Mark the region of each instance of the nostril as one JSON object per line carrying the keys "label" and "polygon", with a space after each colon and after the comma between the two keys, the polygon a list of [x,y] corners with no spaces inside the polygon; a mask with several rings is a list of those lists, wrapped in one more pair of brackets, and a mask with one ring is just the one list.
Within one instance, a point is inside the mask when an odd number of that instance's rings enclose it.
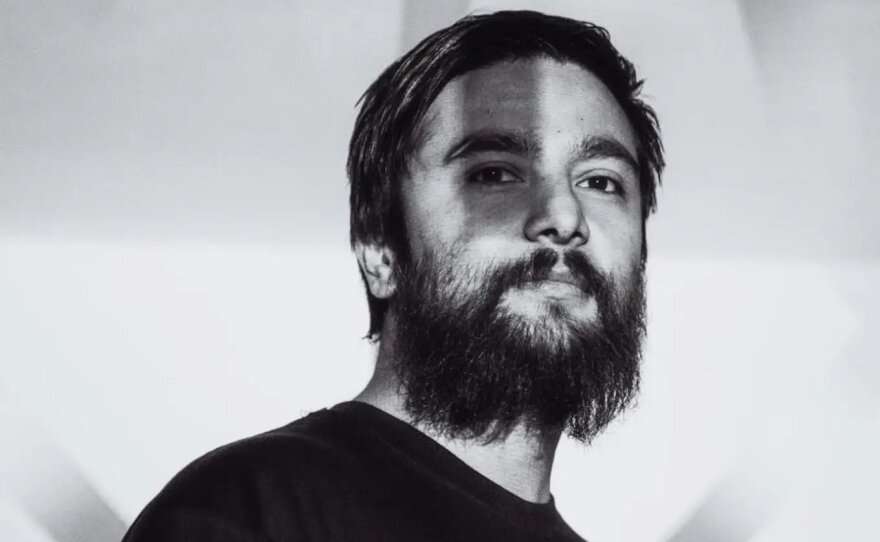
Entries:
{"label": "nostril", "polygon": [[554,228],[549,228],[539,233],[539,236],[547,237],[555,240],[559,238],[560,234],[558,230]]}
{"label": "nostril", "polygon": [[538,233],[534,241],[542,241],[549,244],[556,245],[567,245],[580,246],[588,240],[585,233],[586,227],[569,228],[565,229],[559,228],[545,228]]}
{"label": "nostril", "polygon": [[589,232],[582,203],[566,183],[552,183],[548,182],[533,194],[524,233],[528,240],[548,246],[580,246],[587,242]]}

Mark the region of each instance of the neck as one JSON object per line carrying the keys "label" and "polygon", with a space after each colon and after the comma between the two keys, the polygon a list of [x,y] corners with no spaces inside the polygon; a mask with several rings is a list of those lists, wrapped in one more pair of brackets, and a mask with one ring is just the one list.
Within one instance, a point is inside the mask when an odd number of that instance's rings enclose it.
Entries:
{"label": "neck", "polygon": [[366,387],[354,400],[370,404],[408,423],[436,441],[472,468],[508,491],[527,501],[541,504],[550,500],[550,479],[555,452],[561,433],[561,429],[538,432],[527,430],[523,424],[517,425],[512,432],[505,437],[489,444],[483,444],[479,440],[450,438],[415,423],[404,407],[404,401],[398,381],[392,369],[393,349],[383,342],[380,346],[373,375]]}

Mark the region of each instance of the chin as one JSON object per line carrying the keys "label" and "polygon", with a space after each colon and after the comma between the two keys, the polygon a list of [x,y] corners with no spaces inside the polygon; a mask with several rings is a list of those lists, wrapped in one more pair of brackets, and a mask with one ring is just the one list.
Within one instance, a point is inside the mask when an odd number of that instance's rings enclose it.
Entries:
{"label": "chin", "polygon": [[585,332],[592,335],[600,326],[596,312],[589,307],[578,306],[573,309],[569,304],[549,301],[538,305],[533,305],[523,312],[502,307],[499,315],[509,324],[509,333],[526,339],[528,343],[548,353],[556,353],[567,350],[573,340],[583,339]]}

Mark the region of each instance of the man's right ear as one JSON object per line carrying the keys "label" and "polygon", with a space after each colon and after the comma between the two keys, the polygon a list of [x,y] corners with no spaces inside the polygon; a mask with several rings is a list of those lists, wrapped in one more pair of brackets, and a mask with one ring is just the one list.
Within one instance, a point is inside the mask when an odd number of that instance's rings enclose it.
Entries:
{"label": "man's right ear", "polygon": [[373,296],[380,299],[387,299],[392,296],[396,288],[394,273],[394,254],[387,246],[374,243],[367,243],[356,242],[354,249],[357,260],[364,275],[369,289]]}

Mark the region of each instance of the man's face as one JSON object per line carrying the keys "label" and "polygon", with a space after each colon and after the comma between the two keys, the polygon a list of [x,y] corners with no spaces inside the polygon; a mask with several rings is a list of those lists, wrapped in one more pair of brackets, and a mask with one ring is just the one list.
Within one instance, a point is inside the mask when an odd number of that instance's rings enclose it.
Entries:
{"label": "man's face", "polygon": [[[427,112],[424,143],[411,164],[411,177],[401,186],[405,220],[413,261],[429,254],[456,253],[459,265],[481,268],[530,255],[535,249],[545,247],[561,253],[572,250],[582,252],[599,272],[622,284],[639,269],[641,261],[642,225],[635,136],[621,108],[600,80],[580,66],[542,58],[500,64],[468,73],[448,83]],[[597,319],[595,299],[583,296],[577,288],[566,283],[568,274],[562,265],[552,280],[507,292],[502,302],[507,310],[534,321],[545,319],[549,306],[558,305],[585,326]]]}
{"label": "man's face", "polygon": [[424,139],[401,189],[410,258],[397,268],[398,290],[390,306],[397,323],[398,373],[407,394],[407,407],[416,418],[450,432],[484,436],[487,430],[503,431],[524,418],[532,428],[569,424],[575,436],[588,439],[628,403],[637,386],[639,347],[644,327],[642,277],[642,223],[635,138],[625,115],[606,87],[591,73],[578,66],[543,58],[499,64],[463,75],[448,84],[429,109],[423,129]]}

